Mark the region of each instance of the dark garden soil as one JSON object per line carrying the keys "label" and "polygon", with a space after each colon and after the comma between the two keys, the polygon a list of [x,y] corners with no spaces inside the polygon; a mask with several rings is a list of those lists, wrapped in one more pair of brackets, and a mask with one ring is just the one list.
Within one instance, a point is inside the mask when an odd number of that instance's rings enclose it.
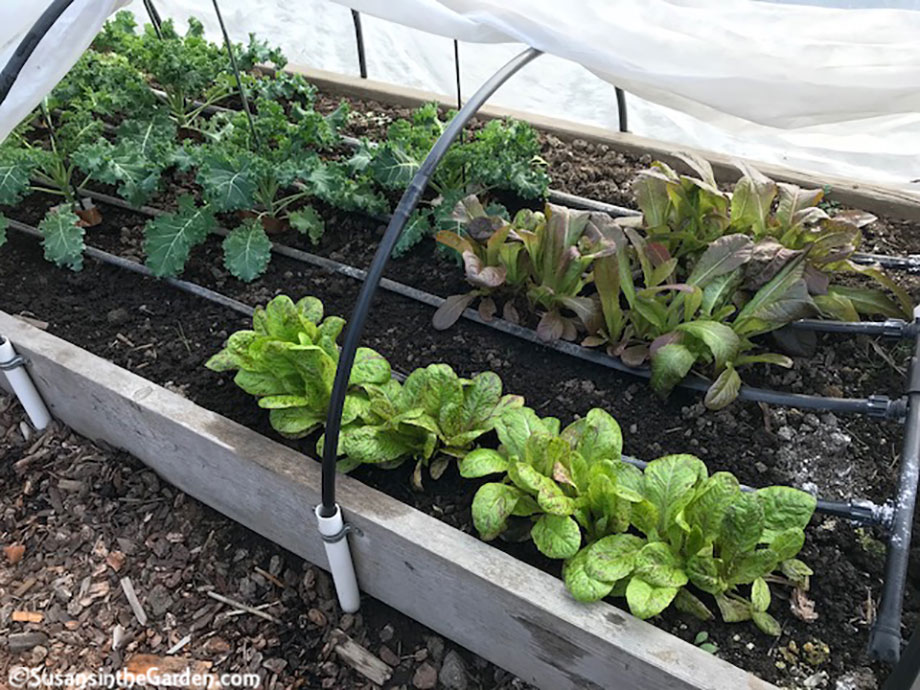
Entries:
{"label": "dark garden soil", "polygon": [[[677,393],[664,403],[652,395],[644,382],[595,367],[464,321],[445,333],[430,329],[431,309],[412,301],[381,291],[368,321],[364,343],[382,352],[401,372],[436,361],[447,362],[465,376],[488,368],[502,375],[507,390],[521,394],[540,414],[559,416],[565,423],[599,405],[615,416],[623,427],[626,453],[648,459],[672,452],[694,452],[713,470],[729,470],[750,485],[785,484],[815,489],[828,498],[863,496],[882,502],[893,494],[902,429],[897,424],[738,403],[719,413],[706,412],[696,396]],[[276,439],[263,412],[225,376],[206,371],[202,365],[232,331],[248,326],[242,317],[164,284],[89,261],[81,274],[55,269],[42,260],[39,244],[10,231],[10,242],[0,253],[0,309],[48,322],[50,331],[191,398],[201,404]],[[872,530],[856,530],[838,519],[815,517],[802,557],[815,569],[810,596],[816,601],[817,621],[805,623],[790,612],[786,591],[777,586],[771,611],[784,626],[783,636],[775,641],[748,625],[705,624],[670,611],[655,623],[687,640],[704,630],[719,647],[718,655],[779,685],[834,684],[857,673],[884,678],[885,668],[869,665],[864,649],[882,578],[881,535]],[[748,381],[799,392],[860,397],[873,393],[901,394],[907,348],[872,339],[822,337],[816,356],[799,360],[791,372],[759,372]],[[234,280],[223,270],[217,238],[196,249],[183,277],[255,306],[280,293],[320,296],[329,314],[349,315],[360,284],[276,255],[266,275],[249,286]],[[411,466],[387,472],[365,467],[355,472],[360,479],[467,532],[472,532],[469,505],[478,483],[460,480],[454,467],[438,482],[426,478],[425,493],[410,490]],[[327,215],[327,234],[317,251],[362,267],[368,262],[381,228],[342,214]],[[466,290],[455,268],[432,256],[430,244],[391,264],[389,277],[444,295]],[[118,254],[140,258],[140,227],[145,217],[105,207],[106,221],[86,234],[90,243]],[[920,594],[912,584],[920,575],[920,550],[913,550],[906,602],[905,630],[916,626]],[[502,548],[555,573],[559,566],[541,559],[530,544],[498,544]],[[12,215],[33,225],[43,214],[48,202],[33,196]]]}
{"label": "dark garden soil", "polygon": [[[538,130],[542,150],[541,155],[547,161],[553,189],[631,208],[637,208],[630,186],[638,171],[647,168],[653,159],[646,155],[640,156],[619,151],[605,144],[594,143],[583,140],[564,141],[549,133]],[[385,139],[388,126],[396,119],[409,117],[413,109],[405,106],[395,106],[377,101],[338,96],[319,91],[316,96],[315,109],[325,114],[333,111],[343,99],[352,107],[352,116],[342,133],[356,137],[367,137],[372,140]],[[920,253],[920,223],[882,215],[878,221],[863,229],[865,240],[861,250],[871,253],[898,254]],[[478,129],[485,121],[474,118],[469,129]]]}
{"label": "dark garden soil", "polygon": [[[335,651],[345,635],[393,668],[388,688],[435,688],[454,690],[476,688],[525,689],[527,685],[376,600],[365,596],[360,614],[341,614],[329,575],[165,483],[129,454],[90,442],[57,423],[39,437],[30,432],[18,403],[0,394],[0,594],[0,686],[4,687],[10,667],[47,667],[49,672],[116,672],[138,654],[167,655],[210,664],[210,673],[256,673],[261,677],[260,689],[303,688],[368,689],[378,687],[345,663]],[[129,579],[148,621],[140,623],[123,593],[121,579]],[[210,598],[213,592],[269,615],[271,621]],[[40,614],[40,622],[15,621],[13,612]]]}

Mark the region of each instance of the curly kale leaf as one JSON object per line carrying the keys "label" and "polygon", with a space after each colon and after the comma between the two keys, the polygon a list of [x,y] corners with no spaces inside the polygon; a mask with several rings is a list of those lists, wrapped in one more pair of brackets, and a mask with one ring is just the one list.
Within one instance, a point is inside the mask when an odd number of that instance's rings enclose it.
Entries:
{"label": "curly kale leaf", "polygon": [[203,242],[216,225],[212,209],[207,206],[196,206],[193,197],[185,195],[178,199],[178,212],[160,216],[149,221],[145,227],[145,242],[146,264],[157,277],[175,276],[181,273],[185,266],[192,248]]}
{"label": "curly kale leaf", "polygon": [[58,207],[48,212],[38,228],[43,237],[44,256],[48,260],[61,267],[67,267],[74,271],[81,271],[83,264],[84,240],[84,228],[79,224],[80,218],[72,211],[62,207]]}
{"label": "curly kale leaf", "polygon": [[235,277],[245,282],[251,282],[265,272],[270,261],[272,244],[259,220],[250,218],[245,221],[238,227],[230,232],[223,242],[225,268]]}

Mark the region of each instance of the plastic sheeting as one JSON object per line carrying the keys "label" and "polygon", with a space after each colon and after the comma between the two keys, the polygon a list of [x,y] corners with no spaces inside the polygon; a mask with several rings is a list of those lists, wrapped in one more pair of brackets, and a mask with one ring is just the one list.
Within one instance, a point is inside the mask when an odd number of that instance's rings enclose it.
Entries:
{"label": "plastic sheeting", "polygon": [[[703,115],[699,117],[639,97],[632,91],[627,96],[630,130],[636,134],[687,147],[697,147],[795,168],[917,189],[910,181],[920,176],[920,114],[912,113],[785,129],[722,114]],[[296,4],[276,0],[219,0],[233,40],[243,40],[250,30],[282,47],[294,63],[354,75],[358,74],[353,25],[347,5],[323,0],[301,0]],[[531,63],[497,92],[490,103],[616,130],[618,123],[613,88],[578,63],[548,54]],[[362,13],[369,78],[451,95],[455,90],[452,40],[445,37]],[[494,71],[524,47],[519,43],[460,43],[462,91],[469,95]],[[180,28],[191,15],[201,18],[211,39],[221,40],[210,0],[154,0],[163,17],[173,17]],[[920,0],[800,0],[821,5],[885,5],[920,8]],[[747,52],[750,36],[758,36],[759,24],[741,22],[737,43]],[[617,2],[571,0],[560,5],[565,13],[586,6],[605,8]],[[904,17],[917,19],[915,13],[874,10],[891,19],[899,34],[903,35]],[[366,2],[369,13],[386,14],[395,0]],[[821,9],[783,5],[765,5],[771,13]],[[730,0],[707,5],[721,7],[760,6],[757,2]],[[775,52],[791,50],[791,37],[781,37]],[[146,14],[139,0],[129,6],[143,22]],[[719,53],[718,62],[725,70],[734,57]],[[437,4],[442,15],[445,4],[429,0],[420,11]],[[643,64],[646,48],[640,44],[637,64]],[[678,27],[692,38],[697,26]],[[832,39],[831,24],[824,23],[823,34]],[[412,23],[430,30],[433,25],[417,20]],[[825,10],[851,18],[847,10]],[[522,6],[521,0],[500,5]],[[682,55],[674,59],[680,68]]]}
{"label": "plastic sheeting", "polygon": [[639,103],[639,111],[669,122],[671,135],[658,131],[638,133],[807,168],[903,184],[920,175],[916,158],[920,144],[920,12],[903,9],[848,9],[734,0],[573,0],[563,3],[547,0],[333,0],[341,4],[412,27],[467,41],[523,43],[578,63],[650,103]]}
{"label": "plastic sheeting", "polygon": [[335,0],[353,8],[409,26],[467,41],[522,43],[579,63],[605,79],[647,99],[729,128],[741,120],[782,128],[794,128],[920,111],[920,14],[911,11],[866,9],[846,10],[734,0],[607,0],[599,1],[513,0]]}
{"label": "plastic sheeting", "polygon": [[[126,4],[129,0],[75,0],[72,4],[64,11],[32,53],[0,108],[0,142],[4,139],[16,125],[32,111],[69,70],[88,46],[111,12]],[[6,65],[23,38],[51,3],[46,0],[29,2],[15,1],[0,2],[0,65]]]}

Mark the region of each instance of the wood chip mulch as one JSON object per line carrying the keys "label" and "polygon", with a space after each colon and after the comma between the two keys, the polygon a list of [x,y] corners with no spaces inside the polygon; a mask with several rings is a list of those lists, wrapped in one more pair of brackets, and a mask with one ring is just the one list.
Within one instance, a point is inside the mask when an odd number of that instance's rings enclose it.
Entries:
{"label": "wood chip mulch", "polygon": [[18,403],[0,393],[0,688],[5,688],[10,668],[24,666],[65,673],[189,667],[212,673],[256,673],[260,688],[425,688],[520,690],[528,685],[379,602],[366,597],[361,612],[353,616],[339,611],[330,577],[325,572],[238,525],[166,483],[130,455],[89,441],[57,423],[42,435],[32,432]]}

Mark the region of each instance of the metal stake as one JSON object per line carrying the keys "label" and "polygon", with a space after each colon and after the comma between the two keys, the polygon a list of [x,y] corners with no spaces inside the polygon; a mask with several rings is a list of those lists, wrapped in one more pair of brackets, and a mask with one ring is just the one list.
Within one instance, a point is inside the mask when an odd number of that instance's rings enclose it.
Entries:
{"label": "metal stake", "polygon": [[617,102],[619,126],[619,131],[624,133],[628,132],[627,112],[625,92],[619,87],[615,87],[615,91]]}

